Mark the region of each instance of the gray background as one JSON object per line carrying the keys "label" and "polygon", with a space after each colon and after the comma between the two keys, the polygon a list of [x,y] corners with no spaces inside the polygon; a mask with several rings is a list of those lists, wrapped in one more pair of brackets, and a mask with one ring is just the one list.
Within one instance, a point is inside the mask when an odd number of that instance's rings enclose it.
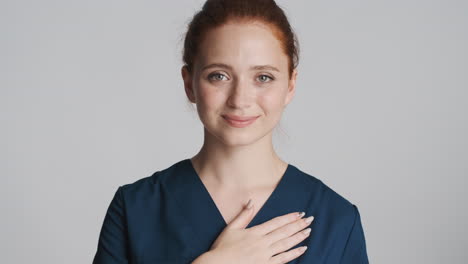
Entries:
{"label": "gray background", "polygon": [[[195,111],[187,105],[180,74],[182,39],[186,23],[204,1],[53,1],[0,1],[0,112],[1,204],[0,243],[2,263],[90,263],[96,249],[98,236],[106,210],[118,186],[136,181],[196,153],[202,144],[202,125]],[[299,37],[301,54],[296,96],[286,110],[274,137],[276,149],[285,160],[320,179],[359,208],[366,237],[369,258],[372,263],[467,263],[467,199],[468,139],[467,111],[468,65],[468,1],[439,0],[277,1],[285,10]]]}

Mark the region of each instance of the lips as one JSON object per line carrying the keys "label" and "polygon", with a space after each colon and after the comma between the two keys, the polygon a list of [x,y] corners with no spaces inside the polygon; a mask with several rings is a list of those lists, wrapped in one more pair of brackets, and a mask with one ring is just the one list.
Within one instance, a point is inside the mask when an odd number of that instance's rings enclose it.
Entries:
{"label": "lips", "polygon": [[246,117],[234,115],[223,115],[224,118],[227,118],[231,120],[242,122],[249,121],[257,118],[259,116],[244,116]]}
{"label": "lips", "polygon": [[237,128],[243,128],[248,126],[255,122],[258,117],[259,116],[247,116],[241,117],[243,116],[229,115],[223,115],[224,120],[231,126]]}

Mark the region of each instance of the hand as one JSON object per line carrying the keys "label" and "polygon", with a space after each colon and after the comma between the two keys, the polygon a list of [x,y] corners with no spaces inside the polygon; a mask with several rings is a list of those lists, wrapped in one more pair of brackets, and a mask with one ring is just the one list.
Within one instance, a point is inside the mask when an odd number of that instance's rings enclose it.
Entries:
{"label": "hand", "polygon": [[302,241],[309,236],[310,230],[299,231],[310,225],[314,216],[309,217],[310,223],[306,222],[299,213],[291,213],[276,217],[264,223],[246,229],[245,227],[249,224],[253,217],[253,205],[249,199],[249,202],[230,224],[229,223],[212,245],[209,252],[210,258],[214,263],[273,264],[279,264],[286,263],[298,257],[304,253],[307,247],[300,247],[284,252]]}

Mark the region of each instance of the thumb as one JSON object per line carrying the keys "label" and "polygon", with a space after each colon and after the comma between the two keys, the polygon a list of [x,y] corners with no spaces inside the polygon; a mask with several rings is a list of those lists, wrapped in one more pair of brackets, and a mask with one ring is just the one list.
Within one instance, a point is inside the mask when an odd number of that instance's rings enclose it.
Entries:
{"label": "thumb", "polygon": [[252,199],[249,199],[248,203],[247,203],[238,215],[230,222],[228,226],[231,228],[244,229],[251,221],[253,217],[253,204]]}

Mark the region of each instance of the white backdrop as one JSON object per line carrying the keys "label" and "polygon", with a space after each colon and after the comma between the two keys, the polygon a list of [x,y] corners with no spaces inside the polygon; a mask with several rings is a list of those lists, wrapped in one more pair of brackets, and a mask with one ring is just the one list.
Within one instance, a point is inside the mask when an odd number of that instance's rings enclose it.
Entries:
{"label": "white backdrop", "polygon": [[[66,1],[0,0],[0,147],[1,203],[0,245],[3,263],[90,263],[96,251],[99,232],[108,206],[118,186],[136,181],[196,153],[202,144],[202,126],[195,112],[188,107],[180,74],[182,39],[188,21],[204,1],[148,1],[98,0]],[[296,96],[288,107],[274,138],[276,148],[283,159],[318,178],[359,207],[371,263],[467,263],[467,224],[468,114],[468,2],[452,0],[277,1],[285,10],[299,38],[301,53]]]}

